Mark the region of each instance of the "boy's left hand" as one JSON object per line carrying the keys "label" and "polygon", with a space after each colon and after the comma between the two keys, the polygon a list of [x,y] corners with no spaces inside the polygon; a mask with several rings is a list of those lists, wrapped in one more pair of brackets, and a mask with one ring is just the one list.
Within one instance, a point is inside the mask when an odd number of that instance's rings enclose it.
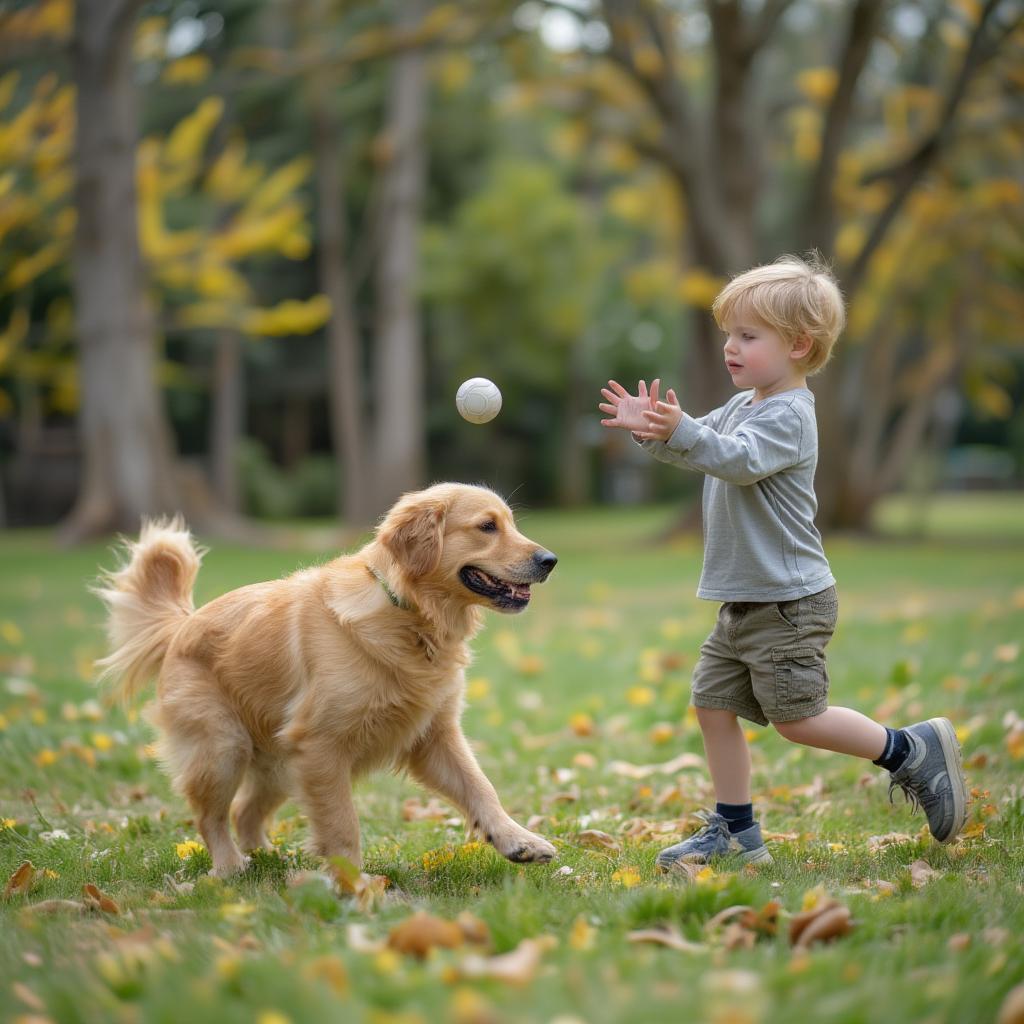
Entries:
{"label": "boy's left hand", "polygon": [[647,423],[647,430],[637,431],[637,436],[644,440],[657,440],[665,442],[671,437],[683,416],[683,412],[673,389],[668,389],[666,396],[667,401],[657,401],[653,410],[645,410],[642,414]]}

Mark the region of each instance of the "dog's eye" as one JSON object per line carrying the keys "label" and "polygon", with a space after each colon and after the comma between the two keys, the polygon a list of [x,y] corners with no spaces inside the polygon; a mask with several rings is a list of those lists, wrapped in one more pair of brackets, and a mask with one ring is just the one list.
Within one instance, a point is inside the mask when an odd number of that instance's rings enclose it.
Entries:
{"label": "dog's eye", "polygon": [[497,525],[492,519],[479,525],[479,529],[484,532],[490,533],[497,532]]}

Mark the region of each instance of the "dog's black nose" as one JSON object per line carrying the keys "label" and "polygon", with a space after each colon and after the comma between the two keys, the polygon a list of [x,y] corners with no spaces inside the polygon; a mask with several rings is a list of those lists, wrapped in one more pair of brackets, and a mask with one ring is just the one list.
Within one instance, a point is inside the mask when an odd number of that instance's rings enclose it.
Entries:
{"label": "dog's black nose", "polygon": [[534,553],[534,559],[537,564],[547,572],[550,572],[555,566],[558,560],[557,556],[552,552],[547,550],[540,550]]}

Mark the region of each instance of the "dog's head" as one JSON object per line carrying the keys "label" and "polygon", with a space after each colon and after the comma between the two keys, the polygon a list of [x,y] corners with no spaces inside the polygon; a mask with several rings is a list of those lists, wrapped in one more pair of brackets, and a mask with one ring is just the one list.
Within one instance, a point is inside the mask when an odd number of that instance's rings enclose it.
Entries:
{"label": "dog's head", "polygon": [[404,495],[388,513],[378,530],[378,540],[396,561],[410,583],[445,589],[466,603],[483,605],[509,614],[523,610],[530,600],[530,584],[544,581],[558,562],[554,554],[517,531],[509,506],[494,492],[482,487],[447,483]]}

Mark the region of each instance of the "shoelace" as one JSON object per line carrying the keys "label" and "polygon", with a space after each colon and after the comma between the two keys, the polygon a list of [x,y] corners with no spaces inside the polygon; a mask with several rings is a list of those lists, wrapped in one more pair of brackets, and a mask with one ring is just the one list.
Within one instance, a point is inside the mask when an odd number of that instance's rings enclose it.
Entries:
{"label": "shoelace", "polygon": [[[697,817],[706,823],[692,838],[704,837],[716,832],[728,836],[728,827],[725,819],[708,811],[700,810],[695,812]],[[718,820],[712,820],[714,816]]]}
{"label": "shoelace", "polygon": [[910,805],[913,812],[920,808],[928,812],[939,800],[937,795],[926,789],[920,794],[906,783],[896,779],[891,774],[888,795],[890,804],[894,802],[893,792],[898,788],[902,790],[906,800]]}

